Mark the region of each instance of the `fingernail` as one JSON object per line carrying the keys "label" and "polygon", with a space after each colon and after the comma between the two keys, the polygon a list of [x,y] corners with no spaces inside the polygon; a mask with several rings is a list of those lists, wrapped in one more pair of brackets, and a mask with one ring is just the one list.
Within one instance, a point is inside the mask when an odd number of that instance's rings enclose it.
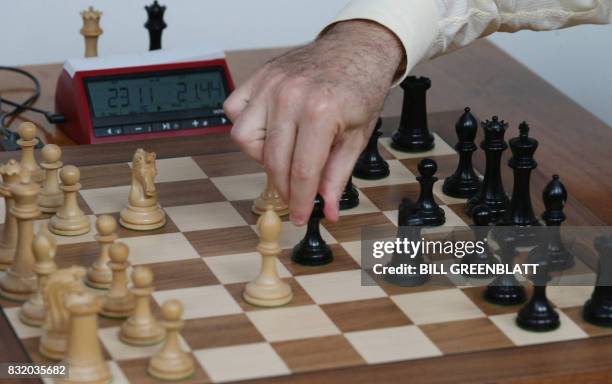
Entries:
{"label": "fingernail", "polygon": [[304,224],[305,222],[304,218],[299,215],[291,214],[290,217],[291,222],[295,223],[294,224],[299,226]]}

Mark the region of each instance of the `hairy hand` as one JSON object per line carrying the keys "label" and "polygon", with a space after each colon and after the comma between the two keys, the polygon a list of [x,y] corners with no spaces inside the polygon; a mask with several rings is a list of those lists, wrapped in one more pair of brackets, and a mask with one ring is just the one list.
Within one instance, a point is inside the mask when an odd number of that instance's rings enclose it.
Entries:
{"label": "hairy hand", "polygon": [[291,220],[299,226],[308,220],[316,193],[320,193],[325,201],[325,215],[328,220],[336,221],[338,217],[338,202],[358,157],[368,140],[403,56],[401,45],[392,33],[380,25],[365,21],[350,21],[337,24],[315,42],[287,53],[268,63],[229,97],[225,104],[225,111],[234,124],[231,135],[247,154],[262,164],[281,196],[289,205]]}

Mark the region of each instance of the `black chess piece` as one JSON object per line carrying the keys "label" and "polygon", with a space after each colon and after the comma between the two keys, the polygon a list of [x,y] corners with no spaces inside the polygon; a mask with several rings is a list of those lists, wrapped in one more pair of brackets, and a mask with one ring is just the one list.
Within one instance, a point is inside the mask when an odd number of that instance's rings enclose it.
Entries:
{"label": "black chess piece", "polygon": [[167,26],[163,18],[167,6],[159,5],[156,0],[150,5],[144,7],[148,15],[148,19],[144,25],[149,31],[150,42],[149,51],[161,49],[161,40],[163,31]]}
{"label": "black chess piece", "polygon": [[433,185],[439,179],[434,176],[437,170],[437,165],[435,161],[427,158],[420,161],[418,168],[420,174],[417,178],[420,184],[420,194],[416,203],[412,203],[410,200],[406,199],[402,202],[400,211],[407,216],[401,218],[401,222],[412,223],[411,225],[426,226],[439,226],[445,224],[445,212],[436,202],[433,195]]}
{"label": "black chess piece", "polygon": [[400,85],[404,91],[403,104],[399,128],[392,134],[392,139],[391,146],[399,151],[410,152],[421,152],[429,150],[434,147],[434,136],[429,132],[427,119],[426,96],[426,92],[431,86],[431,79],[424,77],[408,76]]}
{"label": "black chess piece", "polygon": [[565,221],[566,217],[563,211],[564,206],[567,199],[567,192],[558,175],[553,175],[551,182],[548,183],[543,192],[542,196],[545,208],[542,218],[546,224],[543,235],[543,241],[531,250],[529,257],[531,259],[537,256],[537,252],[541,252],[541,247],[546,247],[546,257],[549,263],[549,267],[550,271],[560,271],[570,269],[574,264],[574,257],[566,248],[562,241],[560,229],[561,224]]}
{"label": "black chess piece", "polygon": [[334,260],[331,248],[325,242],[320,233],[320,221],[324,216],[324,202],[321,196],[317,195],[315,199],[314,206],[311,216],[308,222],[305,237],[294,247],[292,255],[292,260],[298,264],[310,266],[322,265],[330,263]]}
{"label": "black chess piece", "polygon": [[583,310],[583,318],[588,322],[595,325],[608,327],[612,327],[612,236],[603,236],[597,238],[594,245],[599,255],[599,264],[596,285],[591,297],[585,304]]}
{"label": "black chess piece", "polygon": [[504,224],[520,227],[518,231],[519,241],[520,245],[534,245],[537,240],[537,232],[528,228],[540,225],[534,213],[531,201],[530,188],[530,179],[532,170],[537,167],[537,163],[534,159],[534,154],[538,146],[538,141],[529,136],[529,128],[528,123],[524,122],[519,125],[520,132],[519,137],[511,139],[509,143],[513,156],[509,159],[508,164],[513,170],[514,176],[514,183],[512,196],[506,218],[504,220]]}
{"label": "black chess piece", "polygon": [[379,137],[383,134],[380,131],[382,124],[382,119],[379,118],[372,134],[365,149],[361,154],[356,163],[353,172],[353,176],[361,179],[372,180],[376,180],[385,178],[390,174],[389,165],[380,154],[378,148],[378,143]]}
{"label": "black chess piece", "polygon": [[[482,252],[476,251],[467,254],[461,259],[461,263],[469,265],[476,264],[480,264],[491,265],[497,262],[487,242],[487,237],[490,230],[491,213],[489,208],[484,205],[475,207],[473,214],[473,223],[472,230],[474,234],[474,242],[484,244],[482,248]],[[475,275],[466,275],[467,277],[478,278],[486,278],[491,275],[485,274],[477,274]]]}
{"label": "black chess piece", "polygon": [[347,210],[359,206],[359,194],[352,182],[352,176],[348,181],[341,197],[339,204],[339,210]]}
{"label": "black chess piece", "polygon": [[550,278],[548,270],[548,261],[544,256],[536,262],[537,266],[536,273],[531,277],[533,284],[533,292],[531,298],[519,311],[516,318],[516,323],[520,328],[531,331],[540,332],[551,331],[557,329],[560,325],[559,315],[550,303],[546,295],[546,286]]}
{"label": "black chess piece", "polygon": [[[417,254],[413,255],[401,252],[394,252],[389,263],[385,266],[390,267],[396,267],[403,266],[413,269],[413,273],[397,274],[387,274],[383,275],[384,280],[390,284],[405,287],[413,287],[420,286],[428,282],[430,278],[429,274],[421,273],[420,265],[425,262],[421,249]],[[418,226],[410,225],[410,223],[401,223],[398,227],[397,239],[407,239],[410,241],[420,241],[422,227]],[[398,216],[398,224],[400,218]]]}
{"label": "black chess piece", "polygon": [[[497,275],[495,279],[488,285],[484,292],[484,298],[488,301],[494,304],[506,306],[521,304],[525,302],[526,298],[525,288],[520,284],[514,274],[504,274]],[[514,266],[514,259],[518,254],[516,247],[516,236],[512,227],[496,227],[492,229],[496,233],[494,238],[499,239],[500,247],[499,251],[501,264],[508,265],[508,270],[512,270]]]}
{"label": "black chess piece", "polygon": [[501,176],[501,160],[502,154],[508,147],[504,139],[504,135],[508,125],[502,120],[500,121],[497,116],[493,116],[491,121],[488,120],[482,123],[483,128],[486,136],[479,146],[485,151],[486,157],[486,162],[485,173],[482,185],[477,194],[467,201],[466,212],[470,215],[472,215],[474,208],[479,205],[486,205],[490,208],[492,216],[492,223],[496,223],[502,219],[508,209],[509,201],[508,197],[505,192]]}
{"label": "black chess piece", "polygon": [[455,125],[455,129],[458,139],[455,148],[459,155],[459,162],[457,168],[453,174],[445,179],[442,190],[446,195],[458,198],[471,198],[477,193],[483,183],[476,174],[473,167],[472,160],[473,152],[477,150],[477,146],[474,142],[477,132],[478,122],[472,114],[469,107],[466,107],[464,112]]}

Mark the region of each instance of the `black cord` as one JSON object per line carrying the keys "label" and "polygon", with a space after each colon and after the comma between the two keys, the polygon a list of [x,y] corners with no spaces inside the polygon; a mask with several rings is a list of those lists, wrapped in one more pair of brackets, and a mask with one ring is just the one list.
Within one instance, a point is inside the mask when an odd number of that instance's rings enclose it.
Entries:
{"label": "black cord", "polygon": [[[25,110],[29,110],[35,112],[43,114],[49,123],[56,124],[62,123],[66,120],[63,115],[56,113],[42,110],[32,106],[40,96],[41,87],[37,78],[30,73],[20,68],[4,66],[0,66],[0,71],[6,71],[15,73],[26,77],[31,80],[34,86],[34,90],[30,96],[22,102],[16,102],[0,97],[0,107],[4,104],[11,105],[13,109],[6,111],[0,110],[0,134],[1,136],[0,143],[5,150],[15,150],[20,149],[16,141],[20,139],[19,134],[8,129],[10,123],[9,119],[13,119]],[[43,142],[39,140],[39,147]]]}

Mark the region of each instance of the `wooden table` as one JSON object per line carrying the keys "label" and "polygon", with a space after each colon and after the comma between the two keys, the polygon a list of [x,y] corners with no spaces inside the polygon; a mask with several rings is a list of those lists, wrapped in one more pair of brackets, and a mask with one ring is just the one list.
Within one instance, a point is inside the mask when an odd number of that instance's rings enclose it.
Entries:
{"label": "wooden table", "polygon": [[[431,127],[447,141],[455,142],[454,123],[464,106],[470,106],[481,119],[498,115],[511,123],[509,136],[516,136],[517,124],[524,120],[530,123],[533,136],[541,142],[536,156],[539,164],[532,177],[533,196],[537,196],[554,173],[559,173],[570,195],[566,211],[569,225],[587,225],[596,226],[612,224],[612,168],[609,164],[612,160],[612,129],[487,41],[481,41],[466,49],[418,66],[413,73],[433,78],[433,86],[428,96]],[[612,344],[608,337],[488,352],[455,355],[438,358],[294,375],[288,378],[266,379],[266,383],[291,381],[307,383],[317,381],[362,383],[400,381],[431,383],[469,382],[474,383],[546,383],[605,382],[612,379]],[[22,119],[34,121],[42,128],[42,140],[64,146],[64,163],[83,165],[128,161],[134,149],[144,144],[139,142],[90,146],[77,146],[58,129],[46,123],[40,115],[25,113],[12,124],[15,128]],[[157,152],[159,158],[238,151],[227,135],[212,135],[193,138],[148,141],[145,147]],[[238,85],[270,58],[284,51],[280,48],[252,51],[230,52],[227,58],[235,81]],[[35,106],[52,111],[56,79],[61,69],[59,64],[25,67],[41,80],[42,96]],[[2,313],[0,317],[0,361],[28,361]],[[401,104],[401,90],[394,89],[386,105],[384,130],[388,132],[396,126]],[[29,89],[24,87],[11,75],[0,80],[0,93],[5,97],[17,100],[26,96]],[[20,155],[16,153],[0,152],[0,162]],[[541,212],[542,206],[538,198],[534,203],[537,212]],[[484,164],[480,150],[475,163]],[[504,182],[511,186],[507,171]]]}

